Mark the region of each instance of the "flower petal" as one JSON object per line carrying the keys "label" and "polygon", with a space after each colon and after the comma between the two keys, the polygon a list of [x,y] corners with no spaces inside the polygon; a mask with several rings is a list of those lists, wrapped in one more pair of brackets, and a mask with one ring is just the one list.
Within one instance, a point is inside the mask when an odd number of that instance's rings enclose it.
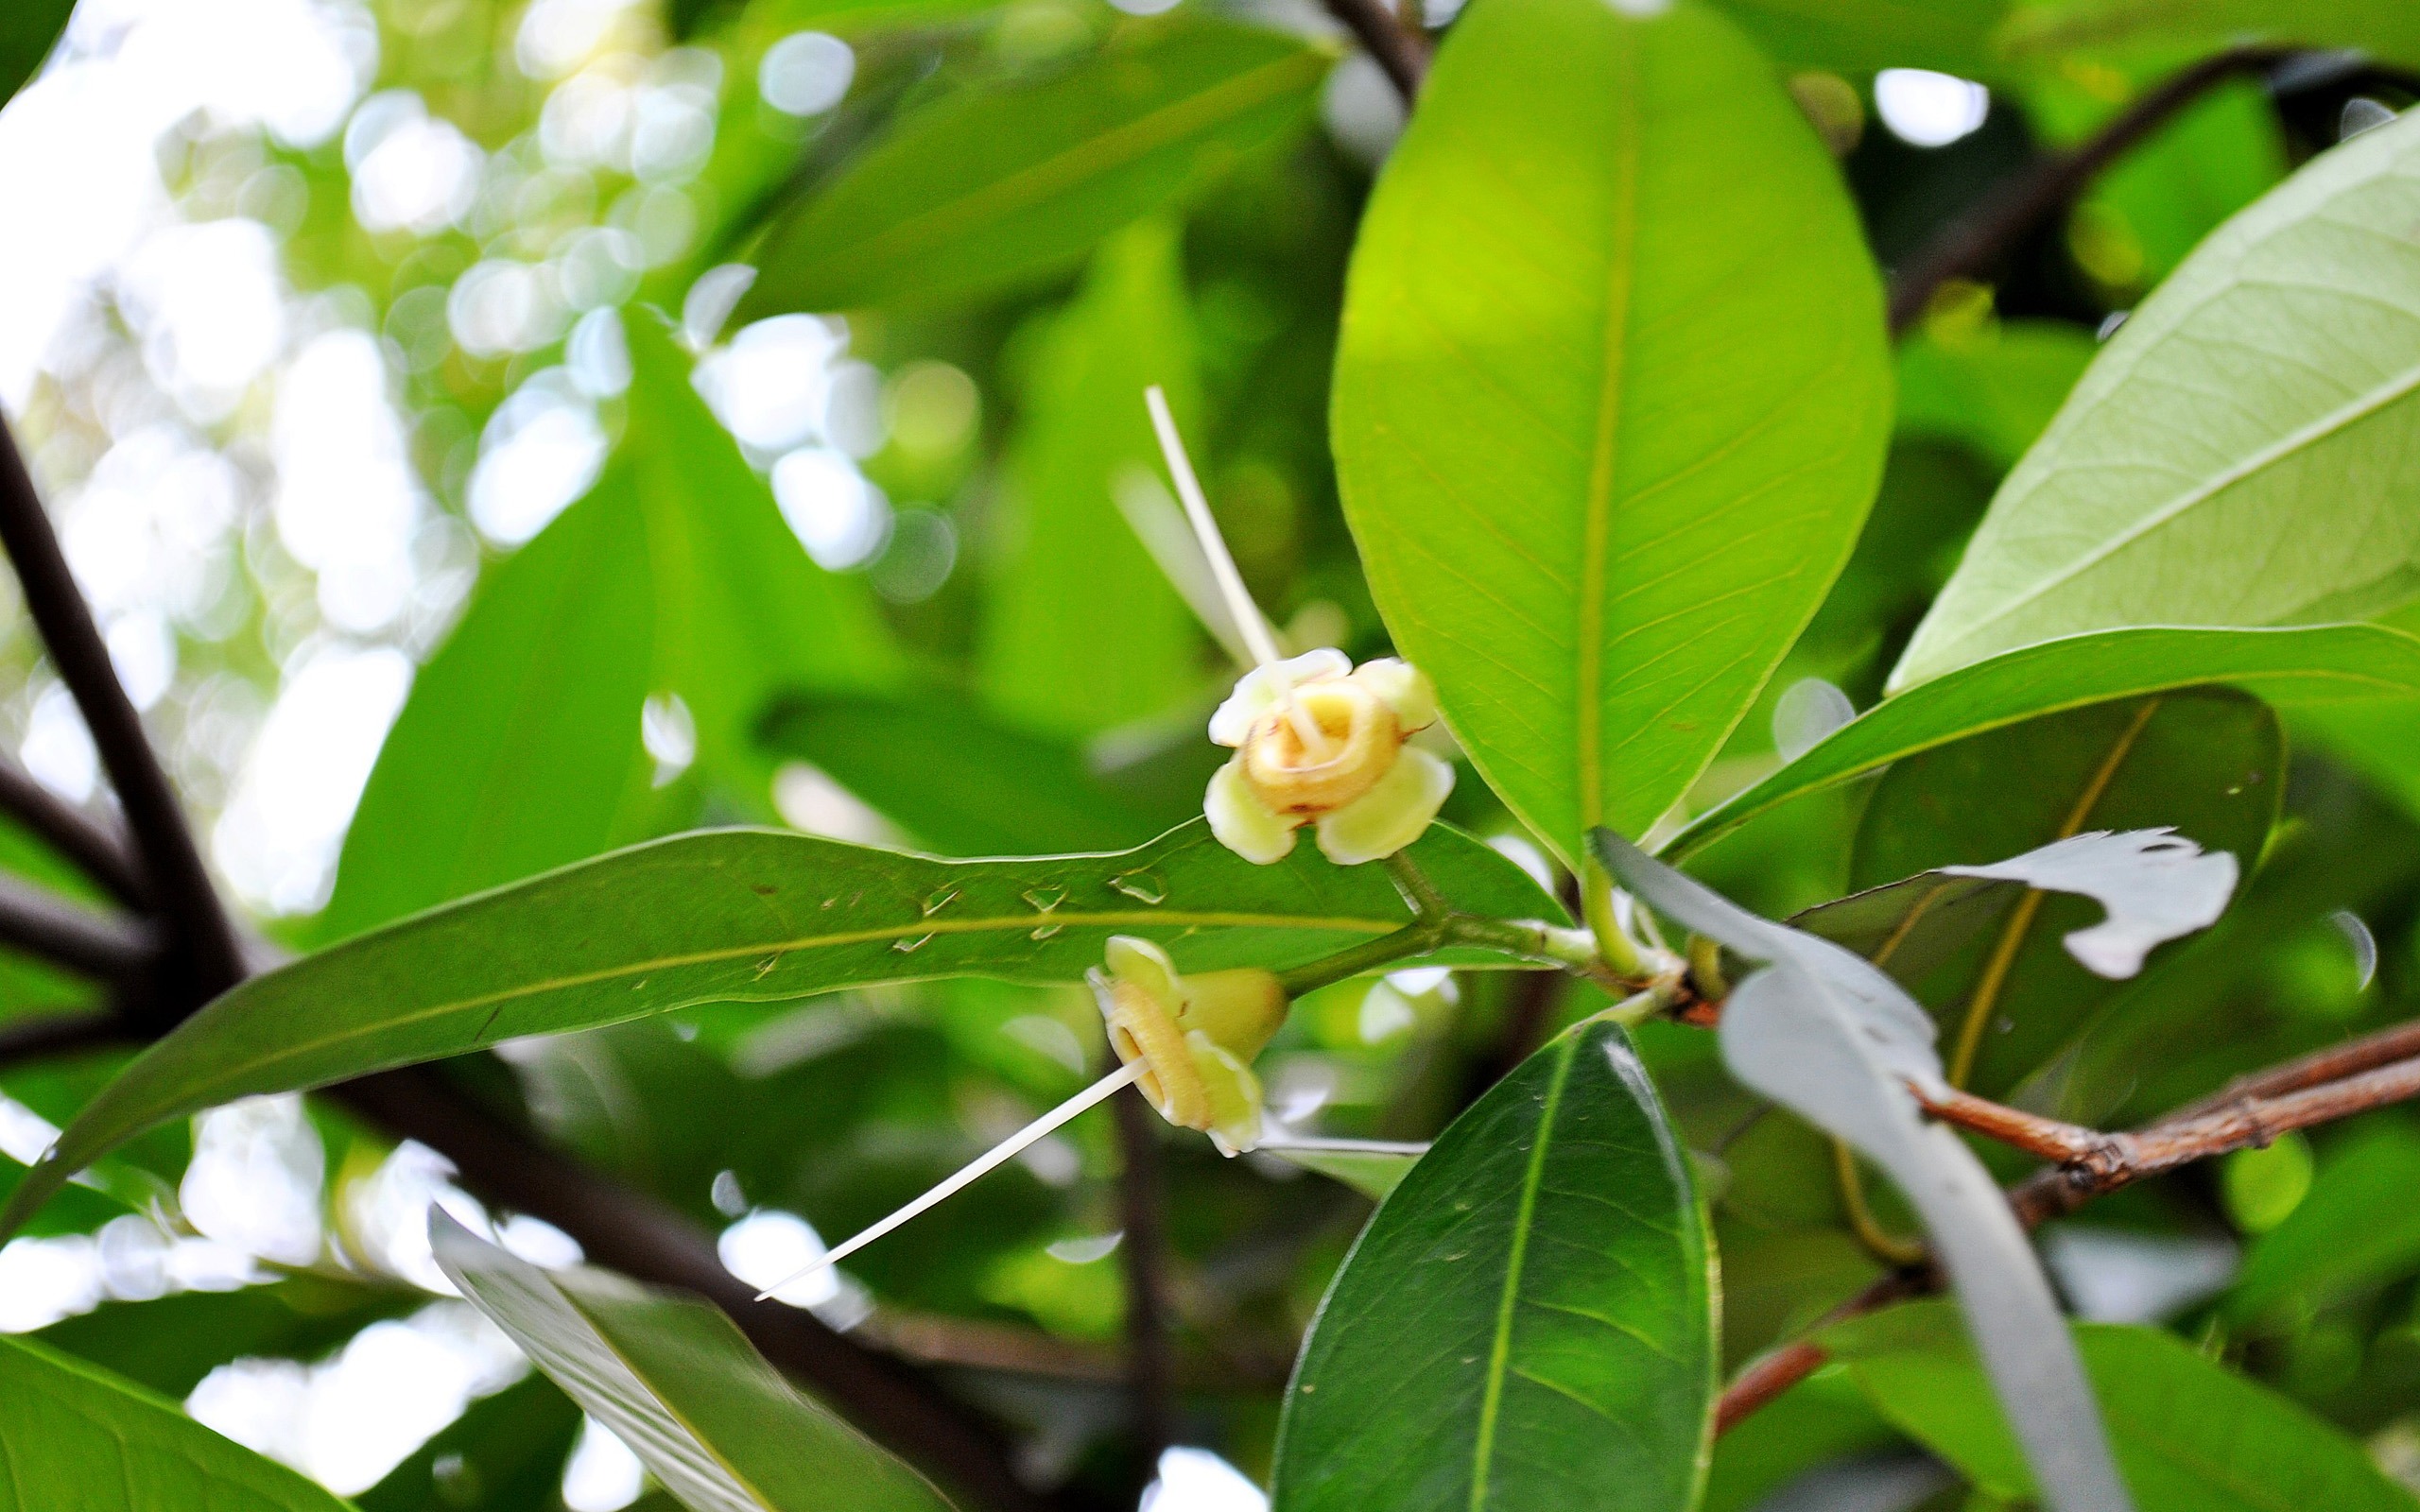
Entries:
{"label": "flower petal", "polygon": [[1211,780],[1204,798],[1204,812],[1217,840],[1256,866],[1272,864],[1289,854],[1294,846],[1294,822],[1271,811],[1254,793],[1245,776],[1241,755],[1222,765]]}
{"label": "flower petal", "polygon": [[1346,676],[1351,670],[1351,662],[1340,649],[1320,648],[1282,662],[1252,669],[1238,680],[1229,697],[1215,712],[1209,724],[1209,737],[1216,743],[1233,747],[1242,745],[1261,717],[1282,701],[1291,689],[1304,683]]}
{"label": "flower petal", "polygon": [[1452,765],[1417,747],[1404,746],[1392,768],[1368,793],[1317,821],[1318,842],[1322,852],[1338,865],[1356,865],[1392,855],[1419,838],[1433,819],[1454,785],[1455,774]]}
{"label": "flower petal", "polygon": [[1397,658],[1379,658],[1364,663],[1351,674],[1352,680],[1363,686],[1394,713],[1400,730],[1407,734],[1432,725],[1439,715],[1433,680],[1413,665]]}
{"label": "flower petal", "polygon": [[1104,961],[1113,975],[1144,990],[1171,1016],[1177,1014],[1184,997],[1184,988],[1173,963],[1163,948],[1150,940],[1135,936],[1111,936],[1105,943]]}
{"label": "flower petal", "polygon": [[1261,1131],[1262,1088],[1250,1064],[1197,1030],[1188,1034],[1186,1043],[1208,1107],[1206,1130],[1222,1154],[1231,1157],[1255,1147]]}

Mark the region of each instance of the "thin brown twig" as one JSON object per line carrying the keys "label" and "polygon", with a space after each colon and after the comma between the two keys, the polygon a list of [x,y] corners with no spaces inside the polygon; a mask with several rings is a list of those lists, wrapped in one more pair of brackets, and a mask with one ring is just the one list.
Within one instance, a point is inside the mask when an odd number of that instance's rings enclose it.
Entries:
{"label": "thin brown twig", "polygon": [[2209,56],[2169,76],[2075,148],[2045,156],[1985,194],[1971,209],[1938,231],[1897,266],[1890,285],[1889,324],[1893,335],[1903,334],[1924,314],[1936,291],[1950,279],[1974,276],[1991,268],[2015,244],[2076,198],[2118,158],[2211,90],[2238,75],[2264,71],[2295,55],[2292,48],[2243,45]]}
{"label": "thin brown twig", "polygon": [[1415,102],[1426,77],[1433,50],[1427,35],[1404,25],[1383,0],[1322,0],[1331,15],[1347,27],[1387,76],[1409,109]]}
{"label": "thin brown twig", "polygon": [[0,941],[47,963],[99,982],[112,983],[134,978],[147,970],[157,952],[156,936],[147,923],[86,908],[5,873],[0,873]]}
{"label": "thin brown twig", "polygon": [[36,1014],[0,1023],[0,1070],[29,1059],[131,1041],[134,1038],[121,1015],[110,1009],[87,1009]]}
{"label": "thin brown twig", "polygon": [[1119,1252],[1126,1292],[1125,1372],[1131,1416],[1136,1495],[1150,1482],[1163,1451],[1174,1441],[1174,1350],[1168,1320],[1167,1257],[1165,1187],[1154,1115],[1137,1089],[1129,1089],[1111,1099],[1120,1162],[1118,1195],[1123,1233]]}
{"label": "thin brown twig", "polygon": [[6,423],[0,420],[0,543],[16,568],[26,604],[54,665],[77,703],[125,815],[170,942],[162,966],[189,974],[197,1003],[217,995],[245,975],[236,936],[205,868],[177,797],[150,745],[68,565],[38,492]]}
{"label": "thin brown twig", "polygon": [[129,907],[140,909],[148,905],[147,890],[120,833],[59,799],[14,763],[0,760],[0,811],[17,819],[35,836]]}
{"label": "thin brown twig", "polygon": [[[2420,1055],[2271,1095],[2234,1093],[2216,1105],[2197,1104],[2131,1133],[2103,1133],[2039,1117],[1962,1093],[1922,1095],[1928,1110],[1951,1123],[2056,1160],[2009,1189],[2011,1208],[2028,1229],[2066,1214],[2098,1196],[2202,1160],[2268,1143],[2286,1131],[2330,1123],[2420,1096]],[[1718,1432],[1735,1424],[1811,1373],[1828,1356],[1811,1338],[1799,1338],[1761,1357],[1737,1376],[1717,1407]],[[1879,1281],[1826,1315],[1825,1325],[1939,1286],[1929,1271],[1909,1271]],[[2331,1056],[2351,1061],[2355,1046],[2348,1044],[2246,1079],[2244,1084],[2290,1080]],[[2394,1043],[2411,1025],[2370,1038],[2377,1043]]]}

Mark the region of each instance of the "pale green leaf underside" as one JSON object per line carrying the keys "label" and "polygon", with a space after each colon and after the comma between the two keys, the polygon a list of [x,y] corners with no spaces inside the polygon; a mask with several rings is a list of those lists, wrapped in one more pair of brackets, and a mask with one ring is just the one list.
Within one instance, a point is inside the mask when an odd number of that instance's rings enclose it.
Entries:
{"label": "pale green leaf underside", "polygon": [[947,1512],[950,1504],[929,1483],[816,1403],[794,1391],[751,1347],[726,1315],[702,1301],[650,1290],[608,1273],[580,1269],[552,1275],[474,1236],[449,1216],[433,1211],[430,1234],[439,1263],[458,1287],[586,1411],[612,1429],[691,1512]]}
{"label": "pale green leaf underside", "polygon": [[[1161,940],[1184,969],[1293,965],[1402,928],[1410,915],[1382,867],[1336,868],[1307,845],[1278,865],[1255,867],[1218,844],[1199,819],[1136,850],[1109,854],[953,862],[766,830],[703,832],[633,848],[417,916],[257,977],[212,1004],[142,1056],[92,1101],[12,1196],[0,1231],[19,1224],[71,1173],[147,1126],[242,1096],[318,1086],[381,1069],[466,1053],[515,1038],[591,1028],[709,1001],[786,1001],[853,986],[962,975],[1068,983],[1100,963],[1106,937],[1122,933]],[[1409,852],[1451,900],[1470,911],[1504,917],[1553,918],[1561,911],[1512,860],[1441,824]]]}
{"label": "pale green leaf underside", "polygon": [[1596,0],[1482,0],[1456,26],[1364,219],[1349,281],[1331,427],[1343,499],[1377,601],[1399,649],[1436,678],[1448,721],[1490,783],[1570,862],[1594,822],[1638,833],[1687,788],[1810,615],[1848,553],[1876,487],[1892,407],[1877,281],[1835,168],[1765,61],[1719,17],[1686,3],[1642,20]]}
{"label": "pale green leaf underside", "polygon": [[234,1443],[188,1418],[171,1403],[88,1364],[30,1340],[0,1339],[0,1512],[337,1512],[347,1504],[299,1474]]}
{"label": "pale green leaf underside", "polygon": [[2414,116],[2366,133],[2325,154],[2215,232],[2110,340],[2040,440],[2006,480],[1956,573],[1921,626],[1891,681],[1900,689],[2013,647],[2087,630],[2133,625],[2263,626],[2364,618],[2420,595],[2420,513],[2410,507],[2408,481],[2420,458],[2420,124]]}
{"label": "pale green leaf underside", "polygon": [[1734,827],[1793,798],[1838,784],[1911,754],[1978,732],[2103,700],[2204,683],[2235,685],[2283,707],[2406,703],[2420,698],[2420,639],[2373,625],[2276,629],[2134,628],[2086,634],[2013,651],[1887,698],[1783,767],[1697,817],[1667,842],[1665,855],[1685,857]]}
{"label": "pale green leaf underside", "polygon": [[1710,1246],[1685,1158],[1623,1031],[1601,1022],[1578,1026],[1532,1057],[1453,1124],[1387,1198],[1331,1286],[1288,1393],[1274,1477],[1275,1512],[1510,1512],[1581,1506],[1609,1512],[1683,1512],[1702,1485],[1717,1366]]}

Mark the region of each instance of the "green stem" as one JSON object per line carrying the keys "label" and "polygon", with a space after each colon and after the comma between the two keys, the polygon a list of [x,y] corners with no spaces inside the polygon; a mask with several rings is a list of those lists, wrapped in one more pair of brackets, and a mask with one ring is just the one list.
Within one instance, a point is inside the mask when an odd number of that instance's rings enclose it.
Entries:
{"label": "green stem", "polygon": [[1384,859],[1384,864],[1417,918],[1425,920],[1444,919],[1453,913],[1452,907],[1441,892],[1406,852],[1398,851]]}
{"label": "green stem", "polygon": [[1599,956],[1616,976],[1630,979],[1643,979],[1651,974],[1638,947],[1621,928],[1613,906],[1613,881],[1603,867],[1593,855],[1584,860],[1582,879],[1582,917],[1595,936]]}
{"label": "green stem", "polygon": [[1314,961],[1275,973],[1281,988],[1290,999],[1388,964],[1432,951],[1445,939],[1446,933],[1442,920],[1420,919],[1388,935]]}

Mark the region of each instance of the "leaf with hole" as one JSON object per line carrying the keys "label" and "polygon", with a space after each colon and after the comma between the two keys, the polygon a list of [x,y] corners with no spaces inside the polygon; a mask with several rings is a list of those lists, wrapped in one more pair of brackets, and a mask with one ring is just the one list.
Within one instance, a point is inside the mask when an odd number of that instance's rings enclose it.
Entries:
{"label": "leaf with hole", "polygon": [[2420,596],[2420,522],[2396,490],[2420,450],[2420,249],[2409,231],[2420,209],[2420,115],[2373,129],[2325,153],[2215,232],[2135,313],[2098,355],[2049,429],[2005,482],[1960,565],[1891,676],[1893,690],[1912,686],[2012,648],[2089,630],[2137,625],[2263,626],[2366,618]]}
{"label": "leaf with hole", "polygon": [[[772,831],[703,832],[638,847],[415,917],[251,979],[195,1015],[147,1052],[91,1102],[12,1196],[0,1230],[14,1230],[68,1175],[145,1128],[244,1095],[315,1087],[376,1070],[467,1053],[523,1036],[592,1028],[705,1002],[781,1002],[849,987],[966,975],[1040,982],[1080,982],[1114,933],[1161,941],[1184,970],[1295,965],[1404,928],[1411,915],[1382,867],[1336,868],[1307,846],[1281,864],[1258,868],[1218,844],[1199,819],[1133,851],[956,863]],[[1561,910],[1510,858],[1440,824],[1408,852],[1452,902],[1473,913],[1557,919]],[[1435,960],[1501,965],[1502,957],[1457,947]]]}
{"label": "leaf with hole", "polygon": [[930,1483],[790,1385],[751,1347],[727,1315],[701,1300],[647,1288],[610,1273],[584,1268],[550,1273],[475,1236],[440,1209],[431,1208],[428,1228],[437,1262],[462,1295],[506,1332],[573,1400],[624,1441],[660,1482],[694,1512],[947,1512],[951,1504]]}
{"label": "leaf with hole", "polygon": [[1893,763],[1968,736],[2087,705],[2207,683],[2229,684],[2282,708],[2342,706],[2346,710],[2400,706],[2420,700],[2420,640],[2394,629],[2366,625],[2272,629],[2133,628],[2083,635],[2013,651],[1887,698],[1783,766],[1693,819],[1663,846],[1663,855],[1688,857],[1735,827],[1799,797],[1838,785]]}
{"label": "leaf with hole", "polygon": [[1701,1489],[1717,1379],[1713,1262],[1687,1160],[1622,1029],[1600,1021],[1575,1027],[1537,1053],[1459,1118],[1386,1198],[1330,1285],[1288,1391],[1274,1473],[1275,1512],[1385,1507],[1396,1512],[1585,1506],[1630,1512],[1685,1512]]}
{"label": "leaf with hole", "polygon": [[1931,1019],[1881,971],[1836,944],[1753,915],[1601,829],[1591,837],[1601,864],[1642,902],[1758,965],[1725,999],[1720,1030],[1723,1057],[1735,1077],[1862,1153],[1887,1174],[1925,1223],[1936,1257],[1955,1286],[1963,1315],[2054,1512],[2120,1512],[2130,1504],[2118,1483],[2096,1405],[2062,1324],[2059,1306],[1996,1182],[1953,1131],[1926,1118],[1910,1089],[1943,1086]]}
{"label": "leaf with hole", "polygon": [[1576,866],[1591,823],[1642,831],[1685,791],[1744,713],[1847,559],[1878,483],[1892,404],[1877,278],[1835,166],[1768,63],[1720,16],[1687,3],[1646,16],[1595,0],[1530,0],[1472,9],[1452,31],[1364,218],[1352,260],[1331,424],[1341,496],[1376,600],[1399,650],[1435,678],[1447,722],[1482,774],[1538,834]]}

